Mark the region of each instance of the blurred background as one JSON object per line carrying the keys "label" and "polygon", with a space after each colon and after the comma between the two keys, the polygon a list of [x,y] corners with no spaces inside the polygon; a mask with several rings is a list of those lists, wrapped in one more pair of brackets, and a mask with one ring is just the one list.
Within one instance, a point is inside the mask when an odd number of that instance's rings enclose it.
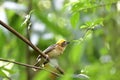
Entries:
{"label": "blurred background", "polygon": [[[55,76],[50,76],[50,73],[44,70],[36,72],[29,68],[15,64],[6,62],[0,61],[0,80],[82,80],[81,78],[77,77],[73,79],[70,75],[75,74],[83,74],[88,76],[90,80],[120,80],[120,61],[119,63],[120,57],[120,4],[120,0],[0,0],[0,20],[1,20],[12,27],[18,32],[30,40],[31,42],[42,50],[43,50],[60,39],[65,39],[71,42],[67,47],[63,54],[58,57],[58,62],[59,66],[63,69],[66,74],[62,77],[55,78]],[[19,62],[33,65],[36,61],[36,59],[39,54],[31,48],[9,31],[0,25],[0,58],[11,60]],[[48,68],[48,70],[54,71],[54,68]]]}

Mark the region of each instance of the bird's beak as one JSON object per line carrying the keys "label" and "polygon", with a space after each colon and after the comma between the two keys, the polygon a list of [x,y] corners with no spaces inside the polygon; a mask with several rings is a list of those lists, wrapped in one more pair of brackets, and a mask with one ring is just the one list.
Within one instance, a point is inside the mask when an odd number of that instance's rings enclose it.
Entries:
{"label": "bird's beak", "polygon": [[66,44],[70,44],[70,42],[66,42]]}

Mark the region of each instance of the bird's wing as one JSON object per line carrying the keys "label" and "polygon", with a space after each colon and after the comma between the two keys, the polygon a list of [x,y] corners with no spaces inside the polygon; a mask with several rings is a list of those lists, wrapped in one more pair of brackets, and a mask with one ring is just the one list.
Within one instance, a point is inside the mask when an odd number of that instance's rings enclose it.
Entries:
{"label": "bird's wing", "polygon": [[[50,46],[43,51],[44,54],[46,54],[50,52],[55,48],[56,44],[54,44]],[[37,59],[39,62],[42,56],[40,54],[37,58]]]}
{"label": "bird's wing", "polygon": [[48,54],[50,52],[54,49],[55,49],[56,44],[54,44],[50,46],[42,52],[45,54]]}

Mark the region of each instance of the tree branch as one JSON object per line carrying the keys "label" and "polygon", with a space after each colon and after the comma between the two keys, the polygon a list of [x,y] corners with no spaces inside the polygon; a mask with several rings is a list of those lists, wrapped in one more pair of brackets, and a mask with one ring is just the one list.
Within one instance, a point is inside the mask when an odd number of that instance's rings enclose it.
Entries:
{"label": "tree branch", "polygon": [[95,6],[85,8],[77,10],[75,11],[81,11],[88,10],[94,8],[102,7],[113,4],[117,3],[118,1],[110,3],[109,3],[97,5]]}
{"label": "tree branch", "polygon": [[[35,66],[22,63],[14,61],[4,59],[0,58],[0,61],[8,62],[13,63],[19,65],[24,66],[28,68],[32,68],[40,70],[44,70],[48,72],[49,72],[57,77],[62,77],[64,75],[59,74],[54,72],[41,67],[37,67]],[[83,79],[88,80],[89,78],[90,77],[84,74],[73,74],[69,76],[72,78],[79,79]]]}
{"label": "tree branch", "polygon": [[[30,17],[28,19],[26,16],[26,19],[25,18],[26,24],[26,37],[31,43],[30,38],[30,34],[32,25],[31,21],[32,9],[32,5],[33,7],[32,2],[33,0],[28,1],[30,0],[26,0],[27,2],[27,9],[28,9],[26,13],[28,17],[29,15]],[[27,44],[26,49],[26,64],[30,64],[32,56],[31,57],[31,52],[29,46]],[[30,68],[27,68],[26,66],[27,79],[25,80],[32,80],[33,75],[32,74]],[[27,20],[27,22],[26,20],[27,18]]]}
{"label": "tree branch", "polygon": [[44,70],[53,74],[54,75],[58,77],[63,76],[59,74],[54,72],[41,67],[37,67],[32,65],[22,63],[14,61],[4,59],[0,58],[0,61],[8,62],[12,63],[23,66],[30,68],[32,68],[40,70]]}
{"label": "tree branch", "polygon": [[[11,32],[23,41],[28,45],[30,46],[41,55],[45,58],[49,60],[49,57],[46,57],[39,48],[35,46],[26,38],[20,34],[11,27],[6,24],[0,20],[0,24]],[[65,74],[64,73],[61,69],[57,68],[56,68],[61,74]],[[29,65],[24,65],[24,66],[28,66]],[[29,66],[29,67],[30,67],[31,66]],[[36,69],[37,69],[37,68],[36,67]]]}
{"label": "tree branch", "polygon": [[35,46],[27,39],[15,30],[10,26],[6,24],[2,21],[0,19],[0,24],[11,32],[23,41],[28,45],[34,49],[36,51],[42,56],[45,58],[47,58],[49,61],[49,58],[45,56],[39,48]]}

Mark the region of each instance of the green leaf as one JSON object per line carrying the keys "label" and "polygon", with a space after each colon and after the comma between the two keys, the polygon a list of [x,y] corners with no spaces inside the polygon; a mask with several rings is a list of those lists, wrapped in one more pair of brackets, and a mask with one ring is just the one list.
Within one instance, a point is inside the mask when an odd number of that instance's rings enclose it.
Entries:
{"label": "green leaf", "polygon": [[105,19],[102,18],[98,18],[100,19],[96,19],[94,22],[94,25],[99,25],[97,24],[103,25],[103,20]]}
{"label": "green leaf", "polygon": [[7,76],[1,69],[0,72],[0,77],[7,77]]}
{"label": "green leaf", "polygon": [[33,80],[50,80],[48,79],[49,75],[48,77],[49,73],[46,71],[39,71],[35,76]]}
{"label": "green leaf", "polygon": [[102,18],[98,18],[98,19],[91,21],[86,22],[85,24],[89,27],[93,27],[97,25],[103,25],[103,24],[104,19]]}
{"label": "green leaf", "polygon": [[[29,14],[28,13],[25,17],[25,18],[24,22],[20,25],[22,26],[28,23],[29,22],[30,24],[29,20],[30,22],[31,15],[33,11],[30,11]],[[28,26],[27,25],[27,27],[28,27]]]}
{"label": "green leaf", "polygon": [[3,67],[3,69],[11,74],[15,73],[14,72],[12,69],[8,69]]}
{"label": "green leaf", "polygon": [[111,7],[111,5],[107,5],[106,8],[106,10],[110,11]]}
{"label": "green leaf", "polygon": [[84,4],[82,2],[78,1],[79,2],[75,2],[72,7],[72,11],[71,9],[72,12],[76,12],[81,10],[84,9]]}
{"label": "green leaf", "polygon": [[79,20],[80,14],[79,12],[74,12],[76,13],[73,13],[70,20],[71,20],[71,24],[74,29],[76,27]]}
{"label": "green leaf", "polygon": [[93,22],[89,21],[85,23],[86,25],[90,27],[91,26],[93,25]]}
{"label": "green leaf", "polygon": [[89,26],[85,25],[80,26],[81,29],[87,28]]}

